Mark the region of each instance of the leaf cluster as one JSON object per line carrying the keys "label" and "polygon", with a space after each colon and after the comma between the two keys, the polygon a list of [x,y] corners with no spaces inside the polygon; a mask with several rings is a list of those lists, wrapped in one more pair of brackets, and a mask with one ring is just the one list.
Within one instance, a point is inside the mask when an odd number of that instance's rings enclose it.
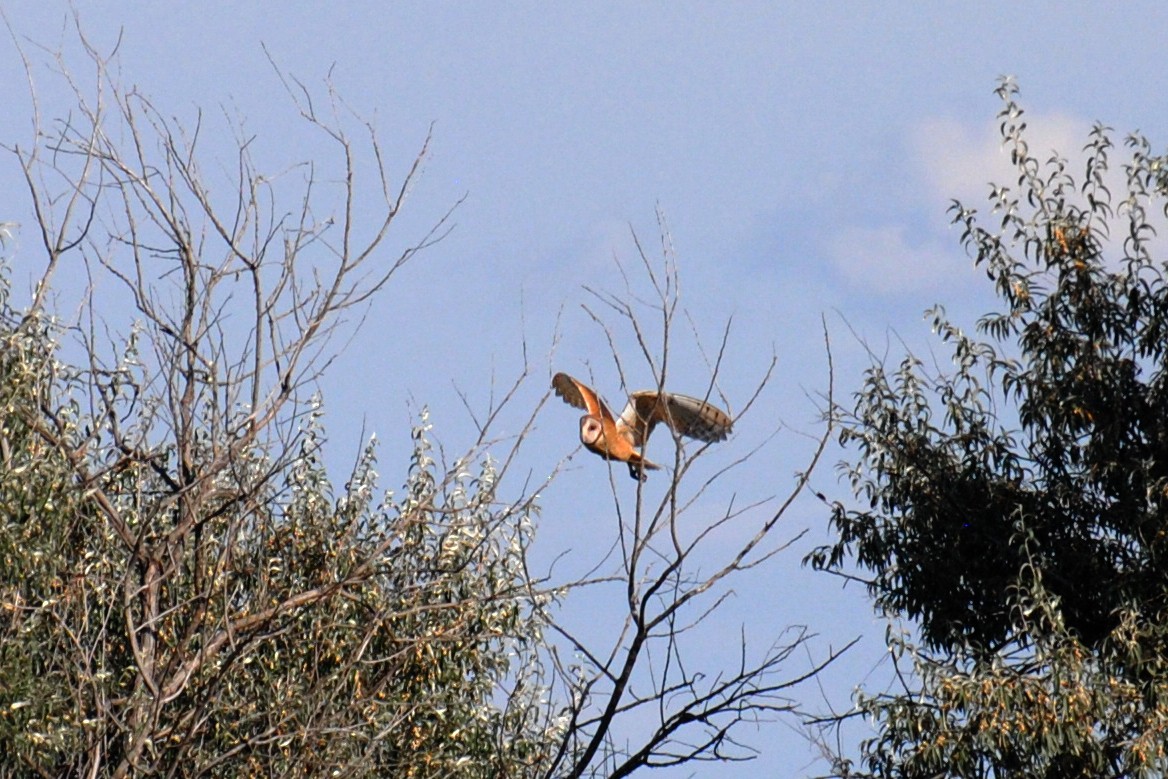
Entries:
{"label": "leaf cluster", "polygon": [[[494,467],[489,459],[447,475],[432,460],[425,416],[414,432],[415,449],[401,500],[377,502],[376,449],[371,442],[336,498],[321,458],[325,441],[318,408],[306,419],[298,453],[276,474],[262,449],[236,460],[234,485],[221,477],[220,490],[245,490],[251,499],[236,503],[214,496],[197,507],[207,518],[187,554],[167,573],[150,631],[158,641],[153,675],[163,679],[206,651],[226,624],[236,626],[225,647],[191,670],[183,685],[158,706],[137,771],[177,769],[191,775],[228,776],[244,771],[310,776],[342,767],[347,775],[458,776],[515,775],[534,768],[546,751],[546,704],[535,685],[527,695],[498,697],[505,681],[539,673],[532,650],[540,638],[540,615],[524,585],[523,552],[532,532],[531,511],[497,511]],[[45,330],[6,313],[0,380],[6,411],[0,437],[5,459],[0,478],[3,619],[0,623],[0,751],[32,773],[55,775],[116,763],[124,756],[133,712],[151,693],[133,630],[143,613],[125,592],[139,574],[66,456],[38,433],[49,407],[57,438],[92,437],[94,424],[70,398],[70,372],[57,361]],[[176,520],[162,469],[128,466],[104,475],[102,488],[144,544]],[[212,454],[209,448],[191,461],[197,471]]]}
{"label": "leaf cluster", "polygon": [[860,696],[860,706],[877,720],[881,733],[865,750],[873,776],[1125,776],[1168,767],[1163,748],[1168,682],[1164,675],[1168,586],[1168,285],[1164,262],[1155,258],[1157,232],[1167,214],[1164,157],[1152,156],[1148,139],[1133,134],[1117,171],[1111,129],[1097,124],[1086,142],[1081,176],[1058,154],[1040,162],[1031,152],[1015,83],[1002,81],[999,132],[1018,176],[991,191],[987,215],[954,202],[951,211],[966,249],[993,285],[1002,306],[978,320],[975,336],[966,333],[936,308],[932,324],[952,356],[952,369],[931,368],[911,354],[893,369],[873,363],[851,409],[838,409],[841,442],[858,454],[842,467],[861,506],[834,503],[831,520],[839,539],[808,556],[816,567],[839,570],[853,563],[870,573],[869,591],[884,613],[912,622],[924,646],[899,638],[890,642],[896,657],[911,661],[915,682],[906,681],[904,695]]}
{"label": "leaf cluster", "polygon": [[[426,415],[419,422],[402,495],[396,500],[379,484],[375,442],[370,440],[338,490],[325,467],[327,445],[315,383],[335,355],[328,339],[414,256],[445,233],[446,216],[394,258],[380,251],[425,155],[425,147],[394,187],[375,130],[366,122],[351,136],[352,115],[332,90],[326,107],[294,80],[284,81],[301,121],[337,154],[340,176],[325,178],[306,162],[299,182],[258,173],[251,155],[259,146],[237,126],[235,171],[214,179],[204,174],[200,116],[188,127],[116,80],[109,62],[78,32],[97,85],[84,89],[58,56],[58,72],[76,100],[68,119],[47,125],[36,114],[33,145],[9,148],[24,174],[44,255],[30,305],[17,309],[0,282],[0,745],[5,771],[29,776],[319,776],[492,776],[534,773],[560,735],[550,713],[538,653],[544,605],[524,569],[536,501],[497,499],[498,468],[479,441],[449,468],[435,462]],[[57,317],[55,274],[63,266],[82,268],[92,281],[69,322]],[[94,293],[104,283],[119,294]]]}

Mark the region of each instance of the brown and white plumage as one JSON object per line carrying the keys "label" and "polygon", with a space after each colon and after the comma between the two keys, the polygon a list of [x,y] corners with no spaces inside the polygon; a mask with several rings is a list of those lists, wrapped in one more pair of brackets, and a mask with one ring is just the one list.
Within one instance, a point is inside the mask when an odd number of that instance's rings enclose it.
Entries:
{"label": "brown and white plumage", "polygon": [[661,467],[645,459],[637,447],[643,448],[655,426],[661,422],[678,434],[707,442],[717,442],[725,439],[731,432],[732,420],[726,412],[704,401],[685,395],[647,390],[632,393],[625,408],[619,417],[615,417],[604,402],[594,390],[565,373],[557,373],[552,380],[553,390],[568,404],[587,411],[580,421],[580,439],[586,448],[605,459],[627,462],[632,478],[645,479],[644,470]]}

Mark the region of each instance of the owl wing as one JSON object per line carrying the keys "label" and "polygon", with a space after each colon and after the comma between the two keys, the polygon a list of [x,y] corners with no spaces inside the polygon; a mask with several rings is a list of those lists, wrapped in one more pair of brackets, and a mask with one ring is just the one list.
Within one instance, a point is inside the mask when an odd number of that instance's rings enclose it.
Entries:
{"label": "owl wing", "polygon": [[642,447],[658,422],[663,422],[678,434],[706,442],[716,442],[724,440],[732,430],[732,420],[728,413],[707,402],[685,395],[648,390],[632,393],[618,423],[620,427],[631,432],[634,445]]}
{"label": "owl wing", "polygon": [[552,387],[557,395],[570,405],[584,410],[589,414],[611,422],[615,421],[613,415],[604,402],[594,390],[570,376],[562,372],[554,375],[552,381]]}

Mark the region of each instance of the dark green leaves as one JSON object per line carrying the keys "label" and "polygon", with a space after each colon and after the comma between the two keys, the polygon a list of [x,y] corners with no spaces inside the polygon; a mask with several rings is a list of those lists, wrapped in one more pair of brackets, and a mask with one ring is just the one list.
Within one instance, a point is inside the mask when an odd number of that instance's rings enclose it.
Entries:
{"label": "dark green leaves", "polygon": [[856,456],[844,465],[857,505],[834,504],[831,520],[839,539],[808,557],[817,568],[863,568],[878,608],[913,625],[924,646],[901,640],[893,656],[911,659],[913,687],[896,694],[859,697],[859,707],[878,721],[879,735],[865,745],[866,766],[872,776],[1128,776],[1168,770],[1168,665],[1168,558],[1168,287],[1164,264],[1152,257],[1155,216],[1167,214],[1164,158],[1151,155],[1149,141],[1132,135],[1122,177],[1113,171],[1111,129],[1098,123],[1090,132],[1082,174],[1058,155],[1042,162],[1030,152],[1016,85],[1001,83],[1000,133],[1018,175],[992,191],[986,216],[955,202],[950,210],[966,250],[991,281],[1002,305],[978,320],[975,338],[935,310],[933,328],[950,351],[952,370],[936,374],[910,356],[894,371],[871,365],[850,409],[838,409],[842,441]]}

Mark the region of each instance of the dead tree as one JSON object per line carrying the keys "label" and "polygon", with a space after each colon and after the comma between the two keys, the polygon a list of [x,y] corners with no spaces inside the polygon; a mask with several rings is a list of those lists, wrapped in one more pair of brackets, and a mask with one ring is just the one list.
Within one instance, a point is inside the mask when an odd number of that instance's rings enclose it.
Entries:
{"label": "dead tree", "polygon": [[[552,623],[564,647],[554,653],[556,681],[566,692],[568,725],[545,777],[626,776],[641,769],[694,763],[748,760],[755,753],[739,739],[740,726],[772,720],[798,711],[796,688],[819,673],[848,647],[830,651],[798,672],[813,636],[807,627],[790,626],[755,649],[743,629],[736,651],[724,656],[725,666],[697,659],[695,649],[720,643],[710,634],[711,620],[746,571],[768,564],[803,535],[780,524],[783,517],[806,484],[830,437],[826,428],[811,449],[805,469],[783,498],[740,506],[730,502],[715,516],[698,516],[698,504],[718,484],[733,476],[738,465],[759,454],[757,448],[700,477],[695,467],[717,444],[685,441],[665,424],[659,436],[673,435],[673,467],[649,478],[667,480],[664,489],[650,489],[640,480],[630,502],[623,466],[608,469],[611,503],[619,528],[616,571],[598,573],[596,582],[619,582],[623,595],[604,613],[623,613],[623,625],[612,644],[598,647],[558,620]],[[634,235],[638,266],[651,294],[639,297],[622,269],[628,287],[620,294],[588,288],[595,305],[584,306],[590,318],[603,329],[622,386],[630,387],[618,344],[628,335],[658,391],[670,389],[670,355],[678,337],[678,320],[687,314],[680,304],[678,271],[664,223],[661,217],[662,259],[653,261]],[[718,388],[730,339],[729,320],[711,359],[707,358],[709,382],[697,398],[733,408]],[[740,528],[749,523],[753,529],[734,548],[717,550],[712,540],[731,523]],[[774,357],[752,394],[737,410],[733,421],[748,419],[776,364]],[[828,350],[828,398],[831,384]]]}

